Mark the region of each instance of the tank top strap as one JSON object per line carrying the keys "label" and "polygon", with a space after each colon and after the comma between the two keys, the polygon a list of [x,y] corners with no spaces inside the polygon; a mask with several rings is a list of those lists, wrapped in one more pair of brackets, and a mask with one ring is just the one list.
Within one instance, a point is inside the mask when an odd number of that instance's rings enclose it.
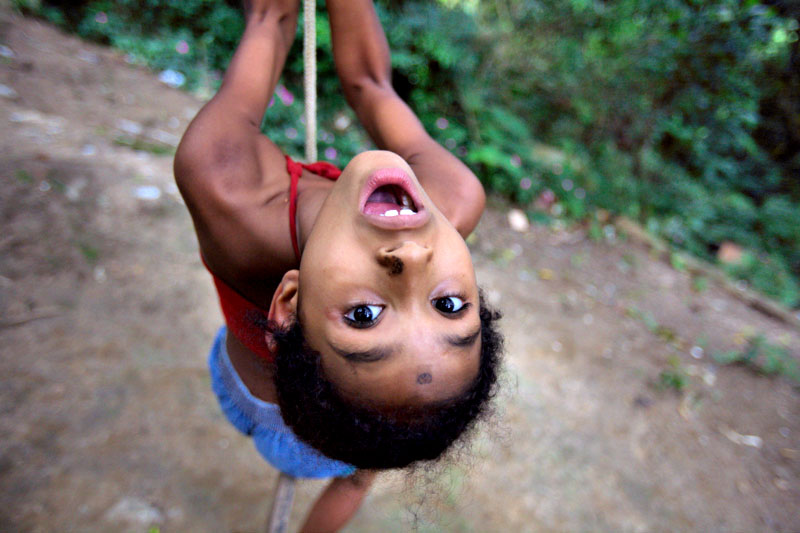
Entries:
{"label": "tank top strap", "polygon": [[297,189],[298,181],[302,173],[303,168],[301,164],[292,160],[290,156],[286,155],[287,167],[290,177],[289,215],[290,235],[294,252],[299,264],[300,258],[300,253],[296,227],[297,195]]}

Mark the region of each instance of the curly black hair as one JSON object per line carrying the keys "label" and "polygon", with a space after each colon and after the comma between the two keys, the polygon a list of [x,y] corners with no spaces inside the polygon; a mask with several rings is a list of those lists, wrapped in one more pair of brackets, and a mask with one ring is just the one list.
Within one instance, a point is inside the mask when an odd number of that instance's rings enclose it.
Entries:
{"label": "curly black hair", "polygon": [[319,353],[310,348],[304,338],[302,325],[297,319],[287,329],[269,327],[278,348],[275,359],[276,385],[282,417],[298,437],[327,456],[364,469],[381,469],[402,468],[418,461],[436,459],[484,414],[490,399],[494,396],[503,346],[503,338],[496,325],[501,313],[488,307],[481,296],[479,311],[481,326],[481,349],[479,371],[473,382],[463,393],[446,401],[395,409],[390,412],[346,399],[324,375]]}

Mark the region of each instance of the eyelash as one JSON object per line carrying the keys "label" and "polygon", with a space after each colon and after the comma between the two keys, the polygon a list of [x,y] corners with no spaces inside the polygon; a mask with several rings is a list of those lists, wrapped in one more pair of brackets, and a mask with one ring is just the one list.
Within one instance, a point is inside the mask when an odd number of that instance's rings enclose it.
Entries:
{"label": "eyelash", "polygon": [[[356,329],[367,329],[376,325],[382,315],[384,310],[384,306],[380,304],[370,303],[360,303],[349,308],[342,317],[345,323]],[[360,307],[379,307],[382,309],[373,320],[367,323],[363,323],[349,318],[347,315],[353,312]]]}
{"label": "eyelash", "polygon": [[[380,319],[384,310],[384,306],[372,303],[360,303],[349,308],[342,319],[351,327],[358,329],[367,329],[375,326]],[[432,299],[431,304],[439,313],[448,318],[455,318],[461,315],[471,308],[472,304],[468,302],[465,296],[459,293],[447,294]],[[381,307],[381,311],[375,319],[368,323],[363,323],[349,318],[345,315],[355,311],[358,307],[374,306]],[[449,313],[436,309],[434,302],[446,298],[457,298],[463,302],[462,307],[457,311]]]}
{"label": "eyelash", "polygon": [[446,294],[432,299],[431,301],[432,305],[436,300],[447,298],[457,298],[463,302],[462,306],[459,310],[452,313],[448,313],[440,311],[434,307],[435,309],[446,317],[451,318],[455,318],[461,315],[469,309],[472,305],[463,294],[457,293],[450,294]]}

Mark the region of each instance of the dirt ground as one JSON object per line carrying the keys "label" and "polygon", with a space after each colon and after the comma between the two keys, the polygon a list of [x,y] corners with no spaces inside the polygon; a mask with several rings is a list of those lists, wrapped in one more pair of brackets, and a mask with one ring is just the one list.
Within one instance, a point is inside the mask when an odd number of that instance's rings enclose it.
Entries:
{"label": "dirt ground", "polygon": [[[224,421],[211,392],[204,359],[221,317],[210,279],[200,263],[190,219],[173,185],[170,155],[157,155],[153,147],[174,144],[202,102],[159,82],[156,75],[128,64],[121,54],[64,35],[46,25],[12,13],[5,2],[0,7],[0,327],[0,531],[128,531],[255,532],[263,529],[277,473],[261,460],[250,442]],[[478,276],[491,300],[503,309],[508,352],[498,417],[476,435],[470,456],[444,465],[435,484],[407,482],[402,474],[384,474],[347,532],[402,531],[551,532],[800,531],[800,405],[798,391],[784,378],[765,378],[745,368],[715,365],[711,353],[741,347],[742,339],[758,332],[800,357],[799,331],[758,313],[712,284],[699,292],[688,275],[650,256],[646,250],[622,239],[591,240],[582,229],[511,231],[506,220],[507,206],[494,201],[471,242]],[[323,483],[302,481],[291,521],[295,528]],[[674,367],[687,375],[688,387],[681,393],[656,387],[661,372]]]}

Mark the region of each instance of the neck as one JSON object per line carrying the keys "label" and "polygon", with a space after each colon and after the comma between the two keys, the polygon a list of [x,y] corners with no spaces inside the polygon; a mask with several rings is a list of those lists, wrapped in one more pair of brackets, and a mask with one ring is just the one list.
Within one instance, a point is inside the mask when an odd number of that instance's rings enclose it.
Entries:
{"label": "neck", "polygon": [[310,173],[304,173],[302,178],[298,181],[297,204],[297,215],[296,219],[299,249],[300,247],[301,255],[309,236],[316,222],[318,214],[330,191],[333,186],[334,182],[330,180],[318,177]]}
{"label": "neck", "polygon": [[252,395],[266,402],[277,403],[277,394],[274,383],[274,375],[270,364],[246,347],[233,335],[229,333],[226,340],[226,346],[231,363],[245,385]]}

